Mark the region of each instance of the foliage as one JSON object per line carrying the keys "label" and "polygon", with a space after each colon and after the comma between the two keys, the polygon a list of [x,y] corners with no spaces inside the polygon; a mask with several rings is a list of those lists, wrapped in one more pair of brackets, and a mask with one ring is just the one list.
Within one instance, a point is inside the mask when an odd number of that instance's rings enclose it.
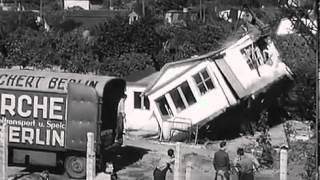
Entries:
{"label": "foliage", "polygon": [[316,68],[315,53],[309,47],[303,38],[298,35],[294,34],[292,35],[282,36],[276,38],[276,45],[280,52],[281,56],[284,61],[289,67],[295,75],[295,85],[293,89],[288,94],[286,103],[284,104],[289,113],[294,114],[299,117],[303,120],[315,120],[316,112],[316,79],[315,66]]}
{"label": "foliage", "polygon": [[180,10],[185,7],[187,6],[188,0],[160,0],[162,1],[157,1],[156,3],[156,7],[157,9],[162,11],[164,12],[170,10],[175,10],[180,9]]}
{"label": "foliage", "polygon": [[111,76],[124,77],[132,73],[133,72],[143,70],[147,68],[147,67],[151,67],[153,62],[152,61],[151,57],[147,54],[143,53],[139,53],[131,52],[130,53],[126,53],[121,55],[119,59],[111,58],[106,58],[103,62],[99,71],[100,74],[106,74]]}
{"label": "foliage", "polygon": [[305,180],[315,180],[316,178],[316,151],[316,146],[315,139],[304,142],[300,141],[290,143],[290,148],[288,152],[288,165],[289,167],[294,164],[304,164],[304,171],[299,175]]}
{"label": "foliage", "polygon": [[129,26],[127,19],[123,17],[118,16],[96,27],[93,34],[96,36],[95,46],[94,48],[100,62],[105,58],[109,57],[120,58],[121,55],[133,52],[138,53],[144,53],[150,55],[154,62],[154,65],[157,66],[154,57],[162,48],[162,43],[163,39],[155,30],[154,26],[158,23],[157,19],[148,18],[144,18],[137,22]]}
{"label": "foliage", "polygon": [[188,26],[170,26],[166,25],[160,26],[157,30],[158,33],[167,40],[164,44],[163,52],[158,53],[158,59],[162,59],[162,63],[161,61],[160,64],[165,64],[165,63],[191,57],[191,56],[205,53],[216,50],[222,46],[221,42],[226,39],[230,32],[230,24],[224,21],[217,21],[205,24],[195,23],[189,23]]}
{"label": "foliage", "polygon": [[[309,0],[306,0],[302,1],[292,1],[290,4],[289,1],[285,2],[284,5],[280,6],[284,17],[286,17],[290,20],[293,25],[294,29],[303,37],[309,46],[316,52],[317,50],[317,36],[316,31],[317,33],[316,16],[316,12],[320,12],[315,8],[317,8],[316,3],[317,5],[316,1]],[[310,10],[311,9],[313,10],[312,14]]]}
{"label": "foliage", "polygon": [[13,32],[19,28],[19,27],[26,28],[26,27],[29,28],[36,30],[38,29],[38,25],[36,23],[36,14],[31,12],[24,12],[0,11],[0,37],[1,39],[5,38],[8,34],[9,33]]}
{"label": "foliage", "polygon": [[18,65],[24,67],[31,66],[42,69],[44,68],[51,67],[57,59],[56,54],[54,51],[54,47],[52,39],[53,37],[49,34],[44,32],[40,34],[38,31],[28,28],[18,28],[17,30],[10,34],[6,41],[6,45],[9,50],[7,59],[6,57],[5,66]]}
{"label": "foliage", "polygon": [[95,72],[97,71],[99,62],[97,60],[96,56],[93,51],[93,44],[88,42],[87,39],[83,39],[83,31],[82,29],[78,29],[68,33],[64,34],[60,34],[60,36],[57,42],[58,43],[57,47],[57,51],[60,58],[59,64],[63,70],[70,72],[81,73]]}
{"label": "foliage", "polygon": [[62,21],[63,23],[63,18],[64,12],[61,5],[60,4],[57,0],[54,1],[50,0],[44,0],[43,7],[43,11],[44,17],[47,22],[50,26],[52,28],[55,30],[60,30],[61,26]]}

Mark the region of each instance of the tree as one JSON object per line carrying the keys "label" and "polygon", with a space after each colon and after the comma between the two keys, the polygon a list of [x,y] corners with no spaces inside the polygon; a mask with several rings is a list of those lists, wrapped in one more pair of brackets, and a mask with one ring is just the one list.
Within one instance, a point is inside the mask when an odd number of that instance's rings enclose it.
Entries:
{"label": "tree", "polygon": [[279,5],[283,13],[283,16],[288,18],[292,23],[294,27],[295,30],[303,37],[310,47],[311,48],[316,52],[318,48],[317,45],[317,28],[316,19],[319,15],[319,3],[317,3],[317,1],[308,0],[304,1],[300,1],[296,0],[298,1],[286,1]]}
{"label": "tree", "polygon": [[119,58],[121,55],[132,52],[137,53],[144,53],[149,55],[153,59],[154,65],[158,70],[159,68],[155,59],[155,55],[161,50],[162,46],[163,38],[156,32],[155,27],[158,22],[158,19],[148,18],[144,18],[137,22],[131,25],[128,24],[127,18],[117,16],[111,20],[97,26],[93,33],[96,38],[95,45],[95,52],[97,55],[100,62],[104,61],[104,58],[111,57]]}
{"label": "tree", "polygon": [[232,25],[227,22],[223,21],[216,21],[214,22],[205,24],[197,23],[190,23],[187,27],[179,26],[170,26],[164,25],[158,28],[158,33],[167,40],[164,44],[163,52],[159,53],[158,59],[162,59],[161,65],[168,62],[185,59],[195,55],[203,54],[212,51],[216,50],[222,46],[222,43],[228,36],[230,32],[231,34],[230,27]]}
{"label": "tree", "polygon": [[94,43],[83,37],[84,29],[79,28],[68,33],[61,33],[58,38],[57,43],[57,49],[58,55],[60,59],[59,64],[63,70],[68,72],[81,73],[87,73],[91,72],[98,73],[99,69],[100,63],[97,56],[94,52]]}
{"label": "tree", "polygon": [[188,0],[160,0],[162,1],[157,1],[156,4],[156,9],[161,11],[164,12],[170,10],[174,10],[181,9],[187,6]]}
{"label": "tree", "polygon": [[6,66],[18,65],[24,68],[30,66],[41,69],[45,68],[49,68],[57,64],[57,58],[55,50],[54,37],[50,33],[42,32],[37,31],[30,28],[18,28],[17,30],[10,34],[6,41],[6,46],[8,50],[8,56],[5,58]]}
{"label": "tree", "polygon": [[281,56],[283,60],[290,68],[295,75],[295,85],[292,90],[288,94],[286,103],[284,105],[288,112],[294,116],[293,118],[304,120],[311,120],[315,121],[316,117],[316,81],[315,66],[316,68],[315,52],[308,46],[306,41],[300,36],[296,34],[294,34],[281,37],[276,37],[276,45],[280,52]]}
{"label": "tree", "polygon": [[150,55],[143,53],[139,53],[131,52],[129,53],[122,54],[119,58],[110,58],[112,57],[105,58],[99,70],[100,75],[101,74],[120,77],[124,77],[132,73],[133,72],[143,70],[154,65]]}

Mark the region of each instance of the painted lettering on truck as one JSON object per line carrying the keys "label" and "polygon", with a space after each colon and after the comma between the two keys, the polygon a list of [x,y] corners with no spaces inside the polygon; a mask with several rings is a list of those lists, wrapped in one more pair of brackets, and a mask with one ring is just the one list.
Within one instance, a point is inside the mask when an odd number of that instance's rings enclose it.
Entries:
{"label": "painted lettering on truck", "polygon": [[52,77],[49,79],[43,76],[25,75],[5,74],[0,74],[0,87],[2,86],[11,87],[32,88],[40,88],[41,85],[43,89],[44,88],[50,89],[65,90],[66,88],[68,83],[79,83],[84,84],[91,87],[96,87],[98,83],[98,81],[94,80],[90,80],[71,78],[56,77]]}
{"label": "painted lettering on truck", "polygon": [[0,123],[7,123],[9,126],[9,143],[26,144],[32,146],[36,145],[49,146],[56,148],[63,148],[65,144],[66,104],[66,94],[48,93],[25,91],[13,91],[0,90],[0,116],[1,114]]}

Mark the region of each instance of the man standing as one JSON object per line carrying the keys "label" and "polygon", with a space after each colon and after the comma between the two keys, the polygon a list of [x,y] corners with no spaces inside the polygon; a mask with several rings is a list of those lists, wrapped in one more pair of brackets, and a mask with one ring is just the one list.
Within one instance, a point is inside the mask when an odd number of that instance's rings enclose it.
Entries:
{"label": "man standing", "polygon": [[254,171],[259,167],[259,163],[258,162],[254,157],[244,153],[244,149],[243,148],[239,148],[237,151],[238,157],[235,161],[235,165],[238,171],[239,175],[239,180],[254,180]]}
{"label": "man standing", "polygon": [[125,101],[127,97],[126,93],[125,95],[124,93],[120,100],[118,104],[117,115],[117,123],[115,133],[115,141],[116,143],[119,142],[122,144],[123,138],[124,126],[126,113],[125,115]]}
{"label": "man standing", "polygon": [[230,166],[230,162],[228,153],[225,150],[226,142],[224,141],[220,143],[220,147],[219,151],[217,151],[214,155],[213,165],[215,170],[216,170],[215,179],[216,180],[217,180],[217,176],[219,175],[223,177],[223,179],[229,180],[230,178],[229,174]]}

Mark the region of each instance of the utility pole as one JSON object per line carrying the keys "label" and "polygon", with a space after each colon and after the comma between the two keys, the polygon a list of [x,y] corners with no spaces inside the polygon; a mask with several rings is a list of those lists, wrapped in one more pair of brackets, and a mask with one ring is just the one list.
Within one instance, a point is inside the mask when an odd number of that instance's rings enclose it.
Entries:
{"label": "utility pole", "polygon": [[202,0],[200,0],[200,18],[202,21]]}
{"label": "utility pole", "polygon": [[144,18],[145,15],[145,0],[142,0],[142,14]]}
{"label": "utility pole", "polygon": [[109,0],[109,9],[112,10],[113,10],[112,4],[112,0]]}
{"label": "utility pole", "polygon": [[40,20],[42,24],[43,10],[43,6],[42,8],[43,4],[42,5],[43,1],[44,0],[40,0],[40,12],[39,10]]}

